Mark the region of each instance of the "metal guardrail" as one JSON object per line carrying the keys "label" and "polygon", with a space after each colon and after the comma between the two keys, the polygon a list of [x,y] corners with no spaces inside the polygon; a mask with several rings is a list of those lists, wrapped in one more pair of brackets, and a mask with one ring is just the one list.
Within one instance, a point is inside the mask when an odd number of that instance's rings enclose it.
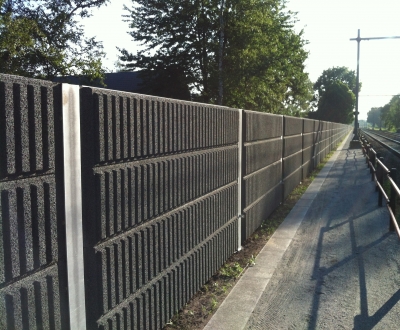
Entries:
{"label": "metal guardrail", "polygon": [[[361,142],[363,153],[366,158],[366,162],[371,174],[371,180],[374,180],[376,184],[376,189],[379,193],[378,198],[378,206],[383,206],[383,197],[386,201],[386,205],[390,214],[389,225],[389,230],[394,232],[395,230],[400,240],[400,229],[395,216],[396,212],[396,199],[400,197],[400,189],[395,183],[397,172],[396,168],[388,169],[383,162],[383,157],[373,149],[372,144],[368,142],[364,135],[361,135]],[[387,195],[383,187],[385,177],[387,178],[390,184],[390,196]]]}

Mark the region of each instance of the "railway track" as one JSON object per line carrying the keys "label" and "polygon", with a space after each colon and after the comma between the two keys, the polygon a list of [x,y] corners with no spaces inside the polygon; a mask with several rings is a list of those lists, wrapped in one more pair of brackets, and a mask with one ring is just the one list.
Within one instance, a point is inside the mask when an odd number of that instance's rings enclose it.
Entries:
{"label": "railway track", "polygon": [[382,131],[377,131],[366,129],[361,129],[361,134],[365,135],[368,141],[373,144],[377,143],[386,149],[392,154],[400,158],[400,133],[394,133]]}

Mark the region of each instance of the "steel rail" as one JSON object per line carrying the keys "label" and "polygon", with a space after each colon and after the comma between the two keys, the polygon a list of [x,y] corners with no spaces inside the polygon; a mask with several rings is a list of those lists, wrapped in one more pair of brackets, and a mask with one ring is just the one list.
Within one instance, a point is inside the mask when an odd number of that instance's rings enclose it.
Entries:
{"label": "steel rail", "polygon": [[[398,157],[400,157],[400,152],[398,150],[394,149],[376,138],[375,138],[369,133],[363,130],[361,130],[362,133],[369,136],[371,138],[390,151],[395,155]],[[374,133],[373,133],[371,134],[378,135]],[[398,141],[395,142],[399,143]]]}
{"label": "steel rail", "polygon": [[390,171],[383,163],[380,159],[376,159],[376,160],[379,164],[381,167],[382,165],[382,167],[387,174],[391,172]]}
{"label": "steel rail", "polygon": [[392,224],[393,224],[396,232],[399,238],[400,238],[400,231],[395,215],[394,215],[392,210],[389,204],[387,204],[387,207],[389,211]]}
{"label": "steel rail", "polygon": [[370,131],[370,134],[372,134],[382,137],[387,140],[392,141],[390,142],[394,142],[400,145],[400,141],[396,140],[393,139],[381,134],[375,133],[371,133]]}
{"label": "steel rail", "polygon": [[392,186],[395,190],[398,196],[400,197],[400,190],[399,188],[391,177],[389,175],[387,176]]}

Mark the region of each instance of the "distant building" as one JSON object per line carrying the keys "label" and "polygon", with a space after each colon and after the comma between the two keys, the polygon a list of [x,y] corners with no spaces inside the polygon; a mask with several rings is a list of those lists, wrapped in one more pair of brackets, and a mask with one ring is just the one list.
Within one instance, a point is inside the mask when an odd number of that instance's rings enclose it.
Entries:
{"label": "distant building", "polygon": [[[104,84],[107,86],[102,86],[98,83],[90,84],[92,86],[114,90],[137,93],[158,96],[184,100],[191,100],[191,96],[184,74],[178,69],[173,70],[165,70],[158,74],[145,74],[141,71],[130,72],[122,71],[124,72],[106,73],[105,75]],[[53,82],[59,82],[80,85],[90,85],[85,76],[65,76],[63,77],[56,77]]]}
{"label": "distant building", "polygon": [[[124,72],[106,73],[105,76],[104,82],[106,86],[97,86],[103,88],[121,91],[139,93],[141,90],[142,79],[139,78],[139,70],[134,72]],[[53,80],[56,82],[60,82],[78,85],[85,85],[86,77],[74,76],[65,76],[63,77],[57,77]]]}

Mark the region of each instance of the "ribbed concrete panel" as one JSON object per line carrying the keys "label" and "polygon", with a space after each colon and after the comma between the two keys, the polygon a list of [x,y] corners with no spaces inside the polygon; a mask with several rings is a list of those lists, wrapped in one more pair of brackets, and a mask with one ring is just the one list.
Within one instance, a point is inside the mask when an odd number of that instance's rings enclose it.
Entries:
{"label": "ribbed concrete panel", "polygon": [[238,111],[224,107],[220,107],[146,96],[137,94],[119,92],[100,89],[82,88],[81,92],[82,98],[81,103],[84,116],[88,116],[95,121],[91,123],[95,136],[94,142],[97,150],[93,152],[95,163],[107,163],[131,159],[137,159],[206,148],[233,144],[237,143],[238,117]]}
{"label": "ribbed concrete panel", "polygon": [[312,161],[314,154],[314,147],[313,146],[303,149],[303,155],[302,159],[303,163],[304,164],[308,162]]}
{"label": "ribbed concrete panel", "polygon": [[245,140],[246,142],[263,140],[283,136],[283,116],[250,111],[245,111],[245,121],[246,125],[245,128],[246,132],[246,136]]}
{"label": "ribbed concrete panel", "polygon": [[161,328],[193,295],[215,272],[237,248],[238,223],[237,214],[238,192],[238,111],[226,108],[85,87],[81,89],[81,106],[83,115],[81,124],[83,153],[82,158],[83,187],[85,252],[87,316],[89,327],[149,329]]}
{"label": "ribbed concrete panel", "polygon": [[58,329],[67,328],[61,316],[60,295],[60,287],[58,281],[59,276],[56,265],[52,265],[28,277],[22,278],[13,283],[13,285],[7,286],[0,289],[1,300],[0,303],[0,325],[1,329]]}
{"label": "ribbed concrete panel", "polygon": [[54,178],[48,176],[15,181],[1,182],[1,208],[2,232],[0,248],[2,249],[0,267],[0,285],[5,285],[11,281],[57,260],[58,256],[57,229],[57,218],[55,206],[56,202],[55,197],[55,185]]}
{"label": "ribbed concrete panel", "polygon": [[0,74],[0,139],[1,143],[0,154],[0,180],[10,176],[49,171],[54,171],[54,99],[55,101],[54,89],[56,85],[50,82],[2,74]]}
{"label": "ribbed concrete panel", "polygon": [[98,220],[101,225],[98,229],[102,239],[138,225],[205,195],[236,180],[237,176],[237,148],[217,149],[213,152],[208,151],[189,154],[163,160],[158,159],[153,161],[123,163],[115,166],[104,166],[94,168],[97,191],[96,198],[100,203],[99,216]]}
{"label": "ribbed concrete panel", "polygon": [[294,135],[296,136],[284,137],[284,150],[283,157],[286,157],[298,152],[301,151],[302,147],[302,136],[300,135]]}
{"label": "ribbed concrete panel", "polygon": [[292,174],[284,179],[284,185],[283,183],[284,189],[284,198],[286,198],[295,187],[300,184],[300,183],[302,179],[302,168],[299,168],[293,172],[292,173]]}
{"label": "ribbed concrete panel", "polygon": [[282,200],[282,191],[283,185],[279,184],[265,194],[261,195],[256,201],[244,210],[246,222],[245,233],[244,235],[246,240],[251,235],[273,211],[278,207]]}
{"label": "ribbed concrete panel", "polygon": [[282,164],[283,142],[282,138],[283,134],[283,116],[278,116],[266,114],[249,112],[245,111],[246,135],[246,142],[244,145],[244,174],[243,187],[244,219],[242,219],[242,228],[241,235],[243,240],[248,238],[260,225],[272,211],[282,201]]}
{"label": "ribbed concrete panel", "polygon": [[302,173],[302,178],[306,178],[313,170],[314,168],[313,163],[314,165],[314,161],[312,160],[309,161],[304,163],[303,162]]}
{"label": "ribbed concrete panel", "polygon": [[284,116],[284,135],[287,136],[301,134],[303,131],[303,119],[299,118],[293,117]]}
{"label": "ribbed concrete panel", "polygon": [[[60,146],[62,135],[61,119],[57,120],[61,110],[61,90],[59,85],[44,81],[0,74],[0,221],[1,225],[0,236],[0,329],[65,329],[69,327],[67,299],[67,282],[65,270],[65,250],[62,190],[62,177],[59,171],[62,159],[62,148],[55,149]],[[55,132],[61,133],[55,137]]]}
{"label": "ribbed concrete panel", "polygon": [[244,179],[245,199],[245,208],[251,204],[281,182],[282,174],[282,163],[279,161],[251,174]]}
{"label": "ribbed concrete panel", "polygon": [[297,152],[299,153],[294,154],[283,159],[283,178],[285,178],[302,166],[302,151]]}
{"label": "ribbed concrete panel", "polygon": [[245,143],[245,175],[250,174],[277,161],[281,160],[282,156],[282,138],[276,138],[278,139],[266,140],[261,142],[251,143]]}
{"label": "ribbed concrete panel", "polygon": [[310,133],[315,131],[315,120],[307,119],[303,119],[303,133]]}
{"label": "ribbed concrete panel", "polygon": [[310,133],[305,133],[303,136],[303,148],[307,148],[315,144],[316,140],[316,134],[312,132]]}

